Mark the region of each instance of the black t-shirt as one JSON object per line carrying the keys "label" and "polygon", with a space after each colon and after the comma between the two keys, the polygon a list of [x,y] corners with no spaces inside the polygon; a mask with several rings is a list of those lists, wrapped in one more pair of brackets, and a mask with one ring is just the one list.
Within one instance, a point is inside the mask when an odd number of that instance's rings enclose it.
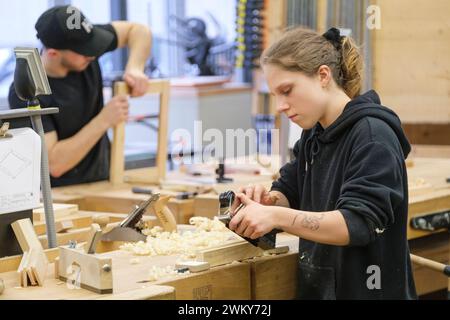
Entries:
{"label": "black t-shirt", "polygon": [[[97,58],[82,72],[70,72],[65,78],[57,78],[47,77],[52,91],[51,95],[38,97],[42,108],[51,107],[59,107],[59,113],[42,117],[44,132],[56,131],[59,140],[70,138],[78,132],[94,118],[98,115],[104,106],[102,76]],[[51,177],[51,183],[53,187],[77,184],[109,179],[110,157],[110,143],[106,133],[98,142],[76,166],[58,178]],[[26,103],[18,98],[12,83],[9,92],[9,105],[11,109],[22,108],[26,107]],[[117,36],[112,24],[98,26],[112,32],[115,36],[107,52],[117,49]],[[11,120],[11,127],[15,128],[27,126],[31,127],[30,119],[23,119]]]}

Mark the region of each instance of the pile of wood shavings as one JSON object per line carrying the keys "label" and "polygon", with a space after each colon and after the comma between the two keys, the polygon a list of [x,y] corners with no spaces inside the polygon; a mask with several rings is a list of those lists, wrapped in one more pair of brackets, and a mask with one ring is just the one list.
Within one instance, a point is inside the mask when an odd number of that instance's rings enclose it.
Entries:
{"label": "pile of wood shavings", "polygon": [[239,237],[225,227],[223,223],[216,219],[212,220],[204,217],[194,217],[190,219],[190,224],[196,227],[194,231],[186,231],[181,234],[176,232],[164,232],[162,228],[158,226],[151,229],[146,229],[142,232],[148,236],[146,242],[141,241],[136,243],[127,243],[121,246],[120,249],[131,252],[135,255],[142,256],[172,255],[180,254],[185,258],[195,258],[196,251],[222,245],[234,239],[239,239]]}

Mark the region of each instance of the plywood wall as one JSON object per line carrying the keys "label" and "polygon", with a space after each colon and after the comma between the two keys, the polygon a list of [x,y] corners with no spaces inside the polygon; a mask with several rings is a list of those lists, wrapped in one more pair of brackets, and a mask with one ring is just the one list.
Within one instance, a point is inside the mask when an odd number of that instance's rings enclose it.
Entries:
{"label": "plywood wall", "polygon": [[373,31],[373,86],[380,94],[382,98],[382,103],[394,109],[405,123],[450,123],[450,1],[446,0],[375,0],[375,4],[379,5],[381,14],[381,29]]}

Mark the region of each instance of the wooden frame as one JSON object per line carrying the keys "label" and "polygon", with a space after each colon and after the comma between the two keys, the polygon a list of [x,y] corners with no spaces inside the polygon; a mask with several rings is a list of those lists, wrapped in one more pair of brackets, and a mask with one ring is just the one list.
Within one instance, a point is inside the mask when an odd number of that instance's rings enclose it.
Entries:
{"label": "wooden frame", "polygon": [[[149,89],[146,94],[159,94],[159,118],[158,139],[156,167],[141,169],[129,170],[125,176],[125,160],[124,155],[125,133],[125,123],[121,123],[114,128],[112,147],[111,152],[110,175],[110,181],[113,186],[119,185],[125,182],[146,183],[159,183],[159,180],[165,178],[167,157],[167,138],[168,116],[168,108],[170,88],[170,82],[167,80],[149,80]],[[114,86],[114,94],[129,94],[129,89],[125,82],[117,82]]]}

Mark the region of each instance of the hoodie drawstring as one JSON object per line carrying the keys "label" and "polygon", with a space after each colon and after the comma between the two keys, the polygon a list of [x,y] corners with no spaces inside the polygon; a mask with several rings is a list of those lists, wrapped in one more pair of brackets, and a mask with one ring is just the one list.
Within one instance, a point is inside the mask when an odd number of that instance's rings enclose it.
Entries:
{"label": "hoodie drawstring", "polygon": [[316,130],[307,140],[305,146],[304,152],[307,165],[307,167],[309,163],[311,166],[314,162],[314,158],[320,151],[320,144],[318,140],[318,135],[321,133]]}

